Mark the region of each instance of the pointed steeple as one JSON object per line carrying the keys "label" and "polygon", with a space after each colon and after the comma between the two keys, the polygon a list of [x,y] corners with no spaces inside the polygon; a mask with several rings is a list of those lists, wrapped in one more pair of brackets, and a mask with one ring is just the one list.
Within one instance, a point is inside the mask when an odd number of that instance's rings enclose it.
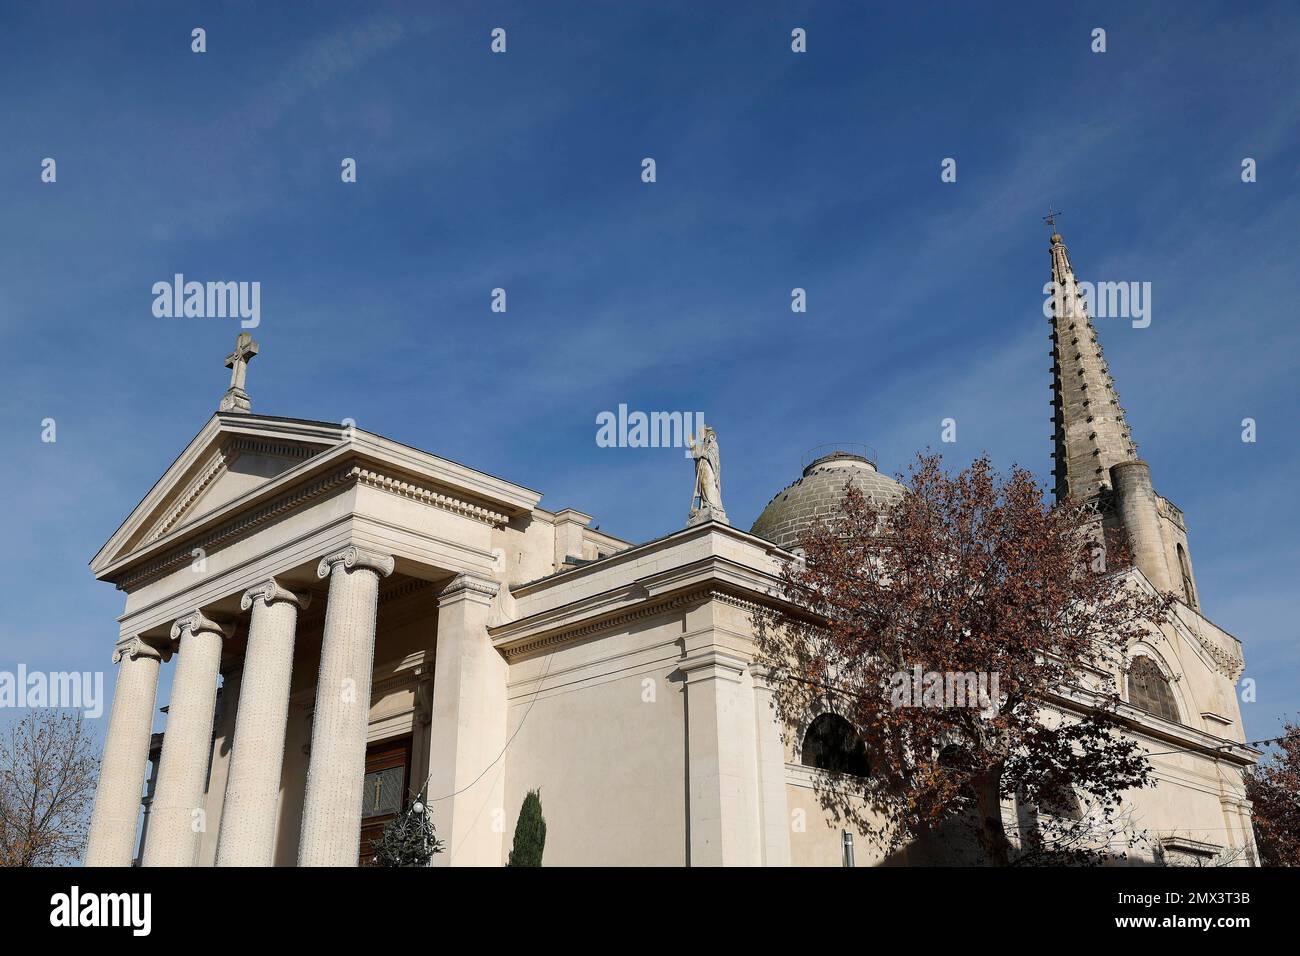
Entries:
{"label": "pointed steeple", "polygon": [[[1136,448],[1094,327],[1086,309],[1061,235],[1053,229],[1050,239],[1052,282],[1053,399],[1055,430],[1055,491],[1058,501],[1067,497],[1087,499],[1110,487],[1110,467],[1137,458]],[[1048,214],[1048,224],[1054,226],[1055,214]]]}

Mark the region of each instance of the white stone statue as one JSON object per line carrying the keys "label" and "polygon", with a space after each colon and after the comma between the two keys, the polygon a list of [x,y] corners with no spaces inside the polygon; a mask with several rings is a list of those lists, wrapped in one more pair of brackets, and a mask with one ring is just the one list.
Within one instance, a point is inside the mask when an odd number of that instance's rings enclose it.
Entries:
{"label": "white stone statue", "polygon": [[693,436],[688,436],[688,446],[695,463],[695,483],[688,526],[712,520],[725,524],[729,524],[722,503],[720,480],[720,460],[716,432],[712,427],[705,425],[698,443]]}

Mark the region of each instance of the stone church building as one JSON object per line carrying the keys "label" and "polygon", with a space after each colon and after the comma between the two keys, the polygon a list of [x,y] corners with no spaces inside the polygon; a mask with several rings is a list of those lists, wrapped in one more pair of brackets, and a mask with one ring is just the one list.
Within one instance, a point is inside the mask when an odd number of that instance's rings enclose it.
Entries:
{"label": "stone church building", "polygon": [[[356,865],[386,822],[420,793],[446,846],[434,865],[503,865],[525,793],[539,787],[547,823],[547,865],[844,865],[851,842],[855,865],[908,861],[906,851],[886,861],[864,834],[845,831],[822,807],[815,786],[828,758],[825,740],[853,738],[831,713],[810,713],[800,726],[780,727],[771,707],[775,675],[756,661],[750,612],[778,588],[780,567],[815,516],[831,514],[848,481],[884,498],[900,491],[866,456],[838,450],[813,461],[770,502],[748,531],[729,524],[719,501],[702,500],[687,527],[639,544],[599,531],[581,510],[544,510],[537,491],[352,426],[252,413],[244,373],[258,347],[245,332],[230,357],[231,384],[217,411],[94,557],[91,571],[126,594],[115,650],[116,684],[91,826],[86,865]],[[1241,775],[1260,755],[1245,743],[1235,684],[1244,664],[1239,641],[1202,615],[1184,514],[1157,492],[1133,442],[1060,236],[1052,234],[1056,492],[1094,501],[1101,523],[1128,531],[1138,585],[1178,594],[1176,614],[1160,636],[1134,646],[1121,678],[1124,723],[1151,753],[1158,785],[1126,798],[1142,859],[1162,863],[1254,862],[1250,815]],[[174,667],[164,735],[151,735],[161,668]],[[1005,809],[1012,837],[1022,817],[1010,801]]]}

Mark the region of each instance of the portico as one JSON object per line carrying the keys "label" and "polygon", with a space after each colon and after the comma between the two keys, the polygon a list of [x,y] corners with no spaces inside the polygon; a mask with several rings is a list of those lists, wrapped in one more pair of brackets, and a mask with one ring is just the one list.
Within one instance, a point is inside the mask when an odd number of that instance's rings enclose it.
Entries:
{"label": "portico", "polygon": [[[90,865],[130,865],[161,671],[172,683],[157,780],[142,865],[356,865],[367,745],[388,738],[412,740],[413,786],[424,782],[434,753],[454,768],[477,759],[485,738],[474,723],[475,744],[467,745],[459,695],[476,690],[487,623],[499,585],[502,529],[532,512],[539,494],[350,426],[261,416],[238,410],[216,413],[92,561],[92,570],[127,594],[113,658],[118,672],[86,862]],[[242,340],[231,358],[232,384],[244,400],[244,369],[257,344]],[[440,829],[455,830],[458,797],[436,806]]]}

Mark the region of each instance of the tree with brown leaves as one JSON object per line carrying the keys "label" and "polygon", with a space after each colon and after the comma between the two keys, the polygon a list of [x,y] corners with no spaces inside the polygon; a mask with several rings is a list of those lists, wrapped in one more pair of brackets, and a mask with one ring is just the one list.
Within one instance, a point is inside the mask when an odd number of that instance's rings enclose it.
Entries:
{"label": "tree with brown leaves", "polygon": [[[1110,543],[1111,570],[1099,558],[1096,514],[1075,501],[1049,507],[1031,473],[1016,467],[1004,481],[983,457],[954,477],[942,472],[939,456],[921,455],[913,466],[901,497],[891,503],[869,499],[851,484],[836,516],[813,525],[800,542],[802,558],[783,570],[786,605],[761,615],[759,644],[766,658],[788,676],[777,689],[777,708],[787,727],[797,727],[819,708],[847,718],[863,737],[872,768],[868,776],[826,775],[819,788],[823,804],[894,850],[916,841],[951,842],[955,824],[969,829],[982,862],[1095,862],[1110,854],[1126,789],[1151,785],[1150,769],[1136,742],[1118,731],[1116,673],[1130,645],[1165,621],[1172,596],[1152,594],[1115,567],[1116,546]],[[1038,819],[1014,849],[1004,826],[1002,801],[1013,796]]]}
{"label": "tree with brown leaves", "polygon": [[1253,804],[1253,815],[1256,840],[1262,866],[1300,866],[1300,724],[1284,723],[1284,734],[1271,758],[1246,775],[1246,794]]}
{"label": "tree with brown leaves", "polygon": [[90,810],[99,770],[93,742],[80,715],[50,710],[34,710],[12,723],[0,737],[0,866],[43,866],[75,863],[84,851]]}

